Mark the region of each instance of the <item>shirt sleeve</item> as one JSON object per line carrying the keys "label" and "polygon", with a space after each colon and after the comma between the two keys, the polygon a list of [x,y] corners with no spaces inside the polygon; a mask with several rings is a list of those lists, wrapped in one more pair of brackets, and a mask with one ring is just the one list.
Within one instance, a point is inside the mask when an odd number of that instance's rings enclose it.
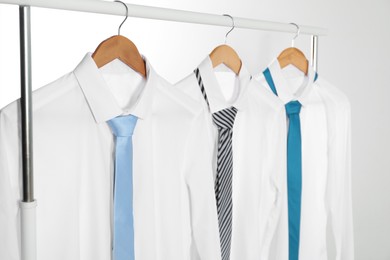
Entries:
{"label": "shirt sleeve", "polygon": [[353,227],[352,206],[351,183],[351,125],[350,106],[348,101],[338,104],[328,105],[328,122],[329,126],[328,131],[328,140],[329,144],[328,149],[329,161],[327,194],[329,211],[336,250],[336,260],[354,260],[354,254]]}
{"label": "shirt sleeve", "polygon": [[20,231],[19,214],[20,187],[19,176],[21,175],[20,154],[20,149],[19,134],[20,130],[18,124],[18,110],[17,101],[0,111],[0,231],[0,259],[4,259],[15,260],[20,259],[19,236]]}
{"label": "shirt sleeve", "polygon": [[188,139],[183,173],[186,187],[187,211],[185,215],[188,217],[188,222],[187,233],[189,237],[189,249],[190,259],[216,260],[220,259],[220,252],[218,226],[216,205],[214,191],[214,180],[212,162],[212,144],[210,141],[208,130],[205,121],[205,115],[201,114],[194,122]]}

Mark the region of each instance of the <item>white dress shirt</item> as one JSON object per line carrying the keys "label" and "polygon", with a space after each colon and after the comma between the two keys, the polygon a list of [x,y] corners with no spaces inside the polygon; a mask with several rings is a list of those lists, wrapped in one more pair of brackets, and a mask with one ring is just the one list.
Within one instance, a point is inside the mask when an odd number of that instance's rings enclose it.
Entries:
{"label": "white dress shirt", "polygon": [[[37,200],[37,260],[106,260],[111,258],[112,194],[115,142],[107,121],[119,115],[132,114],[139,118],[133,136],[133,160],[135,257],[139,260],[179,260],[188,259],[186,233],[188,222],[183,216],[183,198],[187,198],[185,185],[181,177],[183,167],[185,145],[199,108],[195,101],[169,84],[154,72],[150,64],[146,61],[147,75],[145,79],[120,61],[116,60],[99,69],[88,53],[74,71],[35,91],[33,95],[35,196]],[[20,239],[18,202],[21,198],[22,179],[21,175],[20,130],[20,101],[15,101],[0,111],[0,260],[20,260]]]}
{"label": "white dress shirt", "polygon": [[[300,114],[302,142],[302,191],[301,222],[299,256],[299,260],[328,260],[326,237],[328,218],[329,218],[332,228],[337,254],[335,260],[354,260],[352,216],[350,156],[350,104],[345,95],[336,88],[317,75],[310,66],[307,76],[291,64],[282,70],[276,58],[268,67],[277,92],[280,103],[285,104],[293,100],[298,100],[302,105]],[[275,240],[276,260],[288,260],[288,228],[287,193],[285,193],[283,212]],[[255,77],[262,85],[272,93],[271,89],[262,72]],[[287,134],[284,138],[285,146],[287,139]]]}
{"label": "white dress shirt", "polygon": [[[284,156],[286,149],[283,138],[285,134],[284,107],[274,96],[251,77],[243,64],[237,76],[223,64],[214,69],[208,55],[198,67],[201,75],[210,106],[209,108],[203,96],[195,74],[191,74],[176,84],[176,87],[184,92],[195,101],[202,108],[198,125],[202,128],[193,132],[190,140],[194,143],[203,143],[197,149],[203,147],[202,158],[196,158],[190,154],[194,149],[187,151],[185,171],[190,193],[189,199],[190,203],[192,237],[191,246],[193,259],[203,259],[215,260],[221,257],[214,185],[217,162],[216,157],[217,153],[218,131],[212,119],[212,113],[233,106],[238,109],[233,128],[233,186],[232,241],[230,259],[235,260],[249,260],[268,259],[268,250],[276,227],[282,204],[281,196],[285,180],[286,162]],[[204,254],[206,246],[210,255],[215,254],[214,258],[207,258]],[[203,207],[209,209],[201,212],[199,198],[203,199]]]}

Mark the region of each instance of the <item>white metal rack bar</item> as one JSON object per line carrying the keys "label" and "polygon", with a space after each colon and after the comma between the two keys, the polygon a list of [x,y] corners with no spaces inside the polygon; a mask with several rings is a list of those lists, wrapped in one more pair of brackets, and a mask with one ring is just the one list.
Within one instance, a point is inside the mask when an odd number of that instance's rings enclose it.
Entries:
{"label": "white metal rack bar", "polygon": [[[172,9],[131,4],[127,4],[128,8],[128,16],[135,17],[171,21],[192,23],[212,25],[223,26],[231,26],[231,18],[220,15],[196,12]],[[0,3],[37,7],[86,12],[125,16],[125,9],[121,3],[105,1],[79,0],[0,0]],[[296,32],[296,26],[286,23],[274,22],[244,18],[234,17],[235,27],[238,28],[242,28],[293,33]],[[318,27],[300,25],[300,34],[317,35],[319,36],[327,34],[327,29]]]}
{"label": "white metal rack bar", "polygon": [[[95,13],[124,16],[126,14],[122,4],[111,2],[96,0],[21,0],[0,0],[0,3],[19,5],[20,49],[21,85],[21,100],[22,130],[23,196],[20,203],[21,213],[21,251],[22,260],[36,260],[36,227],[35,218],[36,202],[34,198],[33,185],[33,129],[31,63],[31,36],[30,13],[30,6],[35,7]],[[130,4],[126,4],[128,7],[128,16],[151,19],[202,24],[231,27],[231,19],[227,16],[204,13]],[[296,26],[288,23],[284,23],[234,17],[235,28],[241,28],[292,33],[296,32]],[[327,35],[327,29],[318,27],[300,25],[300,34],[304,34],[311,35],[311,64],[317,72],[318,66],[318,36]]]}

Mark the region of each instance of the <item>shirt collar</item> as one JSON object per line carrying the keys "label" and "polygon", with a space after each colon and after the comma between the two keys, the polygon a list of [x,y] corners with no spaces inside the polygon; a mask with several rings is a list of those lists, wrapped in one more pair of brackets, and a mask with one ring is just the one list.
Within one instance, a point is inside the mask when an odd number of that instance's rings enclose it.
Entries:
{"label": "shirt collar", "polygon": [[238,75],[239,85],[239,92],[237,96],[236,100],[231,103],[227,102],[222,93],[217,79],[214,70],[211,59],[208,55],[201,63],[198,67],[200,72],[210,107],[210,112],[213,113],[227,108],[233,106],[239,110],[243,110],[244,108],[245,102],[243,102],[243,97],[248,85],[251,80],[251,76],[249,72],[243,64]]}
{"label": "shirt collar", "polygon": [[278,95],[282,101],[286,104],[291,101],[298,100],[304,107],[308,102],[309,95],[313,88],[312,85],[315,79],[316,74],[311,66],[308,66],[308,73],[306,77],[305,86],[302,86],[300,93],[294,95],[292,88],[289,84],[283,73],[279,63],[277,59],[274,59],[268,67],[276,88]]}
{"label": "shirt collar", "polygon": [[74,73],[83,92],[92,113],[97,123],[105,122],[120,115],[131,114],[141,119],[145,119],[150,113],[152,105],[154,85],[158,82],[158,76],[153,69],[146,58],[143,57],[145,61],[147,74],[146,83],[142,92],[135,105],[126,113],[117,103],[102,75],[101,72],[92,58],[91,53],[87,53],[83,59],[75,69]]}

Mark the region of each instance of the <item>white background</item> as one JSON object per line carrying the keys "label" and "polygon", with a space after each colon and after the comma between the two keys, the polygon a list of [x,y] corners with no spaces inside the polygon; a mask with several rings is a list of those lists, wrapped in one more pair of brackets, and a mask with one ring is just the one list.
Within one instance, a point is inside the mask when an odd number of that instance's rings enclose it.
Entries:
{"label": "white background", "polygon": [[[164,0],[138,0],[133,3],[220,14],[227,13],[235,16],[319,26],[329,28],[329,35],[320,38],[319,53],[319,73],[326,79],[336,85],[346,93],[351,100],[353,112],[353,194],[356,260],[390,260],[390,122],[390,86],[388,79],[390,72],[390,1],[382,0],[293,0],[256,1],[252,0]],[[33,87],[36,89],[54,80],[73,69],[83,57],[86,52],[92,52],[101,41],[116,33],[122,17],[32,8]],[[171,82],[175,82],[188,75],[215,46],[223,43],[225,34],[228,28],[202,25],[183,24],[135,18],[129,18],[122,28],[122,34],[134,41],[144,55],[148,57],[157,71]],[[14,6],[0,5],[0,108],[11,102],[19,97],[19,71],[18,8]],[[263,70],[278,53],[291,44],[292,34],[236,29],[228,37],[228,43],[236,49],[251,73],[256,74]],[[301,35],[295,45],[303,49],[309,58],[310,37]]]}

